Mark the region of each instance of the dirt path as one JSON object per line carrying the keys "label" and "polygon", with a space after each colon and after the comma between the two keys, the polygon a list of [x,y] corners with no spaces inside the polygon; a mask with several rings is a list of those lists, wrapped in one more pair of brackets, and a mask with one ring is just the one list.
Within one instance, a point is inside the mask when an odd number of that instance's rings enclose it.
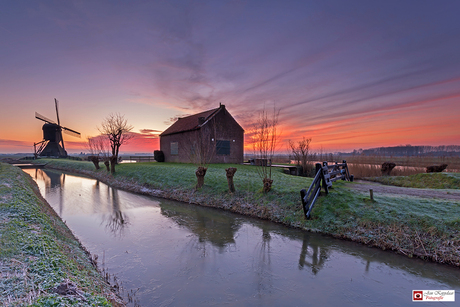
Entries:
{"label": "dirt path", "polygon": [[426,198],[432,198],[454,200],[460,201],[460,190],[455,190],[451,189],[447,190],[425,189],[411,188],[400,187],[384,185],[379,183],[367,181],[360,180],[356,180],[355,183],[348,183],[345,185],[349,188],[359,192],[368,193],[370,189],[373,189],[375,195],[379,193],[388,194],[394,194],[412,196]]}

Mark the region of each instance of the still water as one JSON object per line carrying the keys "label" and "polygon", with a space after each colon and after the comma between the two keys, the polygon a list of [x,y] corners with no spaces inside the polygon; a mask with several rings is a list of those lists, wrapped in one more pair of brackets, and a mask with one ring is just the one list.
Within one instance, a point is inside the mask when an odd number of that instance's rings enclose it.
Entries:
{"label": "still water", "polygon": [[383,306],[406,306],[412,303],[412,290],[455,290],[459,302],[460,278],[460,269],[409,258],[354,243],[281,226],[273,223],[245,217],[215,209],[134,194],[115,189],[95,180],[48,170],[24,170],[36,180],[44,197],[91,253],[99,255],[99,261],[111,274],[115,274],[125,289],[136,292],[136,298],[141,306]]}

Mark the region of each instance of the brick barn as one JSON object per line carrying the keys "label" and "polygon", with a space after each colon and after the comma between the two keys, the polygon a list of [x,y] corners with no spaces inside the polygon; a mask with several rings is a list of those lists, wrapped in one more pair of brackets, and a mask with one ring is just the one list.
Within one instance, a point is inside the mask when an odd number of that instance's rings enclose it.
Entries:
{"label": "brick barn", "polygon": [[180,118],[160,135],[160,150],[164,152],[165,162],[182,162],[186,163],[195,162],[197,156],[206,156],[207,163],[242,163],[244,151],[244,130],[236,121],[226,109],[224,105],[220,104],[219,108],[210,110],[186,117]]}

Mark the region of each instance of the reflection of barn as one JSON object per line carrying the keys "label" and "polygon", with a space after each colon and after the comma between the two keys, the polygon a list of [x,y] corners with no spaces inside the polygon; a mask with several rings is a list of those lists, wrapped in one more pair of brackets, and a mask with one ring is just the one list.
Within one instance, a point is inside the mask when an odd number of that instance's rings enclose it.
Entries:
{"label": "reflection of barn", "polygon": [[190,156],[197,151],[197,147],[203,147],[211,153],[210,163],[243,163],[244,130],[229,113],[226,109],[224,105],[220,104],[219,108],[214,109],[182,118],[180,118],[160,135],[160,148],[164,154],[166,162],[182,162],[186,163],[191,162]]}
{"label": "reflection of barn", "polygon": [[235,244],[234,237],[241,225],[240,220],[236,219],[234,216],[196,206],[179,206],[166,202],[161,202],[161,214],[170,218],[176,222],[179,225],[187,228],[198,236],[199,242],[209,242],[220,249],[222,249],[228,245]]}

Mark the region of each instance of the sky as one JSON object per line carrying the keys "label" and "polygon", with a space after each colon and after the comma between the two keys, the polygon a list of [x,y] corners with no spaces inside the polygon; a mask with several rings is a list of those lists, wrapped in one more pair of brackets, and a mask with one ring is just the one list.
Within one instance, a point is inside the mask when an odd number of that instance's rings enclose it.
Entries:
{"label": "sky", "polygon": [[122,152],[151,153],[159,148],[158,134],[165,130],[175,118],[215,108],[222,103],[245,130],[249,131],[261,110],[279,109],[280,151],[287,151],[287,141],[312,137],[312,149],[332,152],[400,145],[460,145],[460,0],[429,1],[344,1],[338,0],[306,1],[243,1],[173,1],[42,1],[0,0],[0,153],[33,152],[33,143],[43,140],[42,121],[35,119],[35,112],[55,120],[54,98],[58,99],[61,125],[82,133],[82,139],[64,135],[66,149],[71,153],[86,151],[86,138],[98,135],[101,122],[111,113],[121,113],[134,128],[136,138],[121,148]]}

